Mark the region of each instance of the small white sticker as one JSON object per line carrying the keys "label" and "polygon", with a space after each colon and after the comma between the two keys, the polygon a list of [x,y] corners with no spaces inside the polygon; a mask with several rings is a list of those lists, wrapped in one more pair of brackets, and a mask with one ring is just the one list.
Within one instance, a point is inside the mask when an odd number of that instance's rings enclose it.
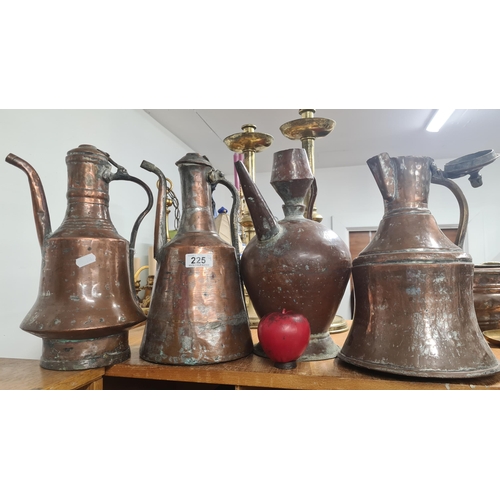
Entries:
{"label": "small white sticker", "polygon": [[213,256],[212,252],[207,254],[186,254],[185,265],[190,268],[195,267],[213,267]]}
{"label": "small white sticker", "polygon": [[94,254],[90,253],[75,260],[77,266],[79,267],[83,267],[96,261],[96,257]]}

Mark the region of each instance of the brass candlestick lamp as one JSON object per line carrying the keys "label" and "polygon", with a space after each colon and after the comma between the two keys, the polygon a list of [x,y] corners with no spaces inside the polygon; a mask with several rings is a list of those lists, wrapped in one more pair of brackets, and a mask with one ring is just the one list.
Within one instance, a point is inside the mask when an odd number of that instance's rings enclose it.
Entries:
{"label": "brass candlestick lamp", "polygon": [[[145,286],[141,286],[140,274],[144,270],[149,270],[149,266],[142,266],[135,272],[134,277],[135,290],[137,299],[139,303],[144,314],[147,316],[149,311],[149,305],[151,297],[152,287],[154,280],[154,275],[148,275],[147,282]],[[142,298],[138,296],[142,290],[144,294]]]}
{"label": "brass candlestick lamp", "polygon": [[[289,139],[294,140],[301,140],[303,149],[305,149],[308,157],[312,174],[315,175],[314,146],[316,138],[321,138],[326,136],[332,131],[335,126],[336,122],[330,119],[317,117],[314,116],[316,109],[300,109],[299,114],[303,117],[300,119],[293,120],[282,125],[280,129],[283,135]],[[312,220],[319,222],[323,221],[323,217],[317,213],[315,205],[312,211]],[[306,206],[309,206],[310,192],[306,199]]]}
{"label": "brass candlestick lamp", "polygon": [[[327,136],[333,130],[336,124],[334,120],[314,116],[316,109],[300,109],[299,112],[302,118],[287,122],[280,127],[280,130],[285,137],[292,140],[301,140],[302,148],[305,149],[313,176],[315,175],[315,160],[314,151],[315,139]],[[329,329],[329,333],[338,333],[346,331],[348,328],[346,321],[340,316],[336,315]],[[313,206],[311,219],[317,222],[322,222],[323,216],[318,214],[316,206]],[[311,190],[305,198],[306,210],[306,214],[311,212],[310,208],[311,198]]]}
{"label": "brass candlestick lamp", "polygon": [[[271,135],[263,133],[256,132],[256,126],[251,124],[246,124],[242,126],[242,132],[233,134],[225,138],[224,142],[231,151],[244,154],[244,164],[251,178],[255,183],[255,154],[264,150],[270,146],[274,139]],[[255,230],[251,216],[244,196],[240,188],[239,194],[241,203],[240,207],[239,222],[242,228],[242,243],[246,246],[255,235]],[[246,289],[244,287],[244,292],[250,326],[256,329],[260,320],[248,296]]]}
{"label": "brass candlestick lamp", "polygon": [[[174,233],[178,230],[179,226],[180,216],[179,201],[175,194],[173,190],[173,182],[169,178],[165,177],[166,183],[166,189],[167,189],[165,202],[166,218],[165,216],[166,236],[167,242],[171,240],[171,237],[169,227],[169,216],[171,212],[171,207],[175,208],[174,209]],[[156,186],[159,191],[160,188],[160,184],[157,180]]]}

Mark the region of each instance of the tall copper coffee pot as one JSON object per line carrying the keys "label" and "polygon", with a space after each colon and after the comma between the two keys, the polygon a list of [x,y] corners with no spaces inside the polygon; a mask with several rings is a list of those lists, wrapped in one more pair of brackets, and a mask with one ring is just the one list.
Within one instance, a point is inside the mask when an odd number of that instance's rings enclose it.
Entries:
{"label": "tall copper coffee pot", "polygon": [[[182,196],[182,216],[177,234],[167,243],[165,231],[165,204],[166,180],[161,170],[145,160],[140,166],[158,175],[160,182],[155,229],[154,254],[158,264],[147,321],[140,350],[140,358],[153,363],[179,365],[198,365],[219,363],[234,360],[248,355],[253,351],[253,346],[239,273],[238,255],[235,249],[238,239],[236,220],[238,210],[239,196],[234,186],[225,180],[221,172],[214,169],[206,157],[190,152],[176,163],[179,168]],[[230,189],[234,200],[231,212],[232,245],[222,240],[215,228],[211,192],[220,183]]]}
{"label": "tall copper coffee pot", "polygon": [[[21,324],[20,328],[44,339],[40,366],[53,370],[79,370],[111,365],[129,359],[128,329],[146,319],[136,301],[132,282],[134,245],[140,223],[153,206],[153,197],[150,189],[143,181],[131,176],[105,153],[90,145],[82,145],[69,151],[66,158],[68,181],[66,214],[60,227],[52,233],[47,202],[41,180],[34,168],[28,162],[10,153],[5,160],[24,171],[29,178],[35,222],[42,253],[41,277],[37,300]],[[127,180],[142,185],[148,196],[148,206],[139,216],[133,228],[130,243],[118,234],[111,221],[109,211],[109,183],[114,180]],[[112,173],[112,164],[117,167],[118,172]]]}
{"label": "tall copper coffee pot", "polygon": [[[361,367],[392,373],[420,377],[461,378],[482,376],[500,371],[500,365],[483,337],[474,311],[473,290],[474,267],[471,257],[460,248],[467,225],[467,206],[463,192],[436,167],[432,158],[407,156],[391,157],[385,152],[366,161],[384,198],[385,213],[374,238],[353,262],[353,276],[355,296],[355,313],[349,334],[338,358]],[[428,197],[431,182],[448,186],[458,199],[461,211],[461,218],[455,246],[443,233],[428,208]]]}
{"label": "tall copper coffee pot", "polygon": [[[329,330],[349,280],[351,267],[351,257],[347,245],[331,230],[319,223],[304,217],[305,206],[304,199],[312,185],[313,193],[309,206],[312,212],[316,192],[314,180],[305,149],[296,148],[275,153],[271,177],[271,184],[283,200],[284,219],[277,221],[241,161],[235,163],[245,198],[255,227],[256,235],[244,249],[241,259],[241,273],[250,298],[259,317],[284,309],[292,310],[305,316],[310,323],[311,335],[308,347],[299,360],[308,361],[334,358],[340,349],[332,340]],[[255,352],[260,355],[265,355],[258,343]]]}

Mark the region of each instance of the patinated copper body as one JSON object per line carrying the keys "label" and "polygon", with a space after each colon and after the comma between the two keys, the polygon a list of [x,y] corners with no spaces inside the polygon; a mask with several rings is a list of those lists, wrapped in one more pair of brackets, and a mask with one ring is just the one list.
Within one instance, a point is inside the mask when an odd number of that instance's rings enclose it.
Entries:
{"label": "patinated copper body", "polygon": [[375,237],[353,262],[353,276],[355,295],[355,314],[349,334],[339,356],[341,360],[363,367],[397,374],[424,377],[457,378],[482,376],[500,371],[499,364],[483,337],[475,315],[472,288],[474,269],[471,257],[444,235],[427,207],[428,195],[431,182],[443,183],[442,179],[432,180],[439,175],[431,157],[391,157],[384,153],[367,161],[383,196],[385,205],[385,213]]}
{"label": "patinated copper body", "polygon": [[[109,156],[92,146],[83,145],[68,152],[66,159],[68,174],[67,209],[65,217],[60,227],[52,233],[47,205],[42,184],[38,175],[31,165],[14,155],[9,155],[5,160],[24,171],[29,176],[36,225],[42,253],[41,277],[38,298],[19,327],[43,339],[43,350],[40,363],[42,367],[55,370],[77,370],[111,365],[124,360],[130,356],[128,341],[128,329],[144,320],[144,315],[135,299],[131,278],[129,242],[118,234],[111,221],[109,211],[109,182],[115,178],[137,181],[121,170],[119,177],[112,173]],[[141,220],[152,205],[152,195],[149,189],[150,205],[141,216]]]}
{"label": "patinated copper body", "polygon": [[[311,329],[311,337],[308,347],[299,360],[311,360],[330,359],[336,356],[340,348],[332,341],[329,331],[349,279],[351,267],[351,258],[347,246],[335,233],[319,223],[304,217],[304,198],[314,180],[312,175],[305,150],[297,148],[275,153],[271,183],[285,203],[283,209],[286,217],[278,222],[275,218],[241,162],[236,163],[241,185],[256,231],[256,237],[252,239],[243,252],[241,260],[241,273],[250,298],[260,318],[269,313],[286,309],[300,313],[308,319]],[[256,354],[264,355],[262,351],[256,346]]]}
{"label": "patinated copper body", "polygon": [[490,262],[479,265],[476,265],[474,269],[473,291],[474,295],[474,306],[479,325],[482,331],[492,330],[496,330],[500,329],[500,262]]}
{"label": "patinated copper body", "polygon": [[[216,230],[212,208],[211,185],[219,182],[229,185],[213,168],[207,159],[195,153],[190,153],[177,162],[181,179],[182,201],[182,212],[180,226],[176,235],[167,243],[163,229],[165,225],[164,201],[165,179],[160,170],[146,161],[141,166],[157,174],[161,181],[155,229],[155,257],[158,264],[148,317],[140,350],[140,358],[154,363],[180,365],[197,365],[219,363],[234,360],[251,354],[253,346],[238,268],[237,254],[234,247],[221,239]],[[211,266],[188,267],[188,254],[211,259]],[[239,202],[238,194],[233,185],[233,198]],[[231,216],[234,223],[234,209]]]}

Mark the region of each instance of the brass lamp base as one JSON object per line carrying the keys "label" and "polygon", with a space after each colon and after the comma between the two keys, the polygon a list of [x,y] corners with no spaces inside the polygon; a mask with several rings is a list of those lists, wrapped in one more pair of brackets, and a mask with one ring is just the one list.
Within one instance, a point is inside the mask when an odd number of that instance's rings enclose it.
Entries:
{"label": "brass lamp base", "polygon": [[348,326],[346,321],[340,316],[336,315],[333,321],[330,326],[329,331],[330,334],[340,333],[344,332],[348,330]]}

